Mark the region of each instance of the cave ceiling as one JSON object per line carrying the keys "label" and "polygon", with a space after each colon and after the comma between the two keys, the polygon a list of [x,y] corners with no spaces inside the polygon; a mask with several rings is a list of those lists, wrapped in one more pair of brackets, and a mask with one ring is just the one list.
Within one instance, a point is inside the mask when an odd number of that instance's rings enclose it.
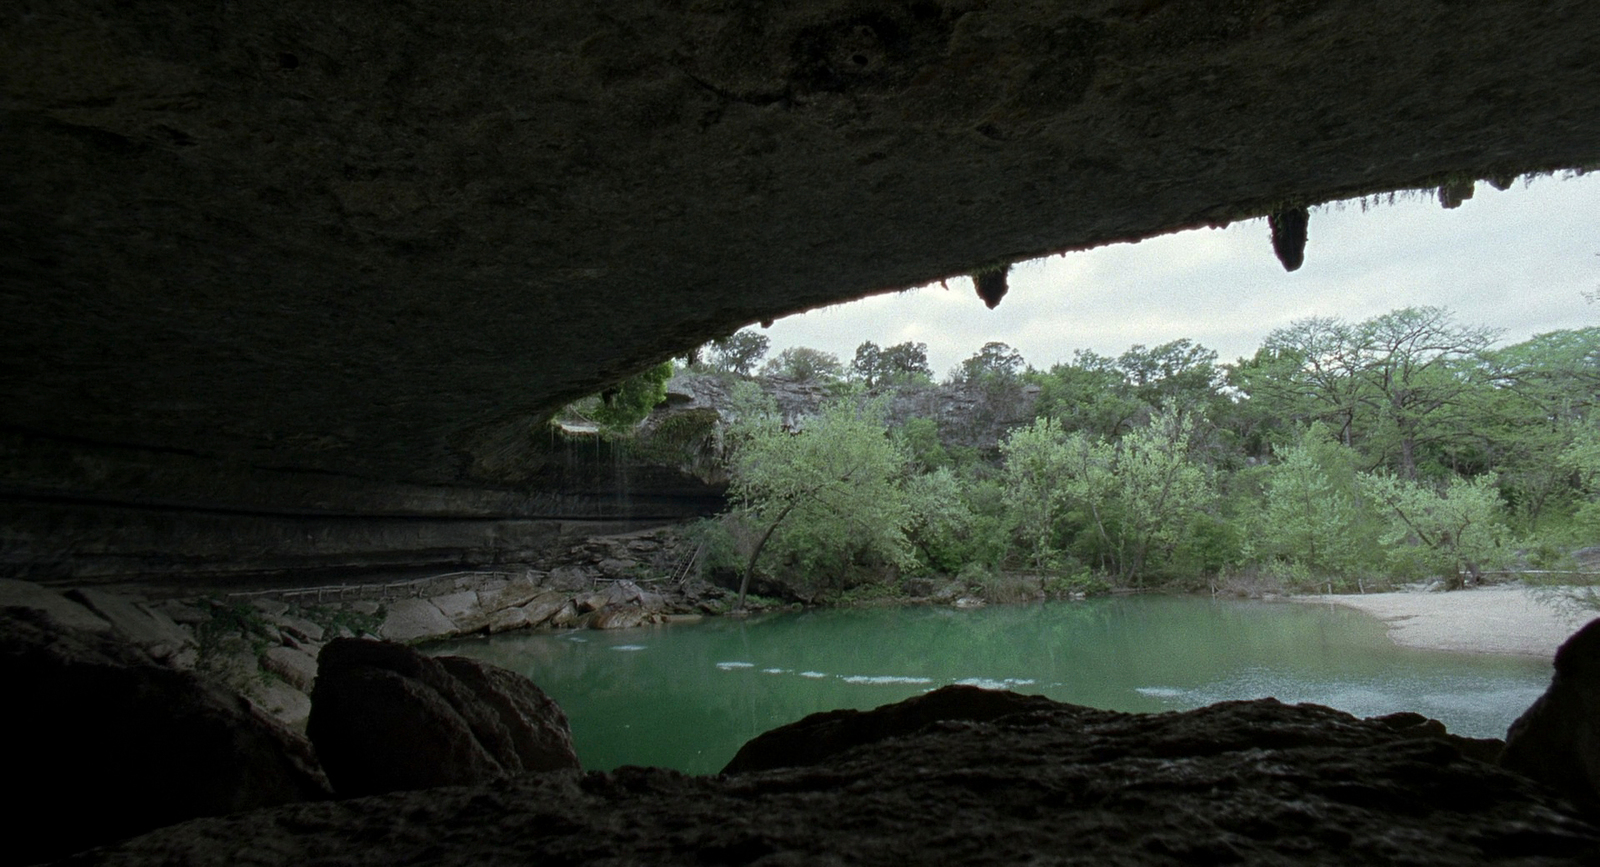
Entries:
{"label": "cave ceiling", "polygon": [[1154,0],[1043,2],[496,2],[11,0],[0,9],[0,201],[0,393],[9,434],[58,442],[165,450],[271,467],[416,483],[514,480],[518,451],[550,408],[747,323],[1037,256],[1242,219],[1358,194],[1489,180],[1600,163],[1600,3],[1415,0]]}

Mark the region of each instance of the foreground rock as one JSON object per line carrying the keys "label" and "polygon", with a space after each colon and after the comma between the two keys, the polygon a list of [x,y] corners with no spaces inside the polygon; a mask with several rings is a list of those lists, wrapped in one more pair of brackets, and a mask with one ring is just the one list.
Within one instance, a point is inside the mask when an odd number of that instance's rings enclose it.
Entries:
{"label": "foreground rock", "polygon": [[307,731],[341,797],[483,782],[522,772],[579,768],[564,713],[529,680],[504,669],[458,657],[429,658],[395,643],[336,638],[322,650]]}
{"label": "foreground rock", "polygon": [[[194,674],[163,665],[108,626],[87,629],[66,625],[40,606],[27,605],[0,610],[0,681],[6,686],[6,786],[13,797],[0,864],[26,864],[124,838],[182,820],[330,796],[329,786],[305,741],[251,706],[248,700]],[[94,624],[79,614],[67,616],[74,622]]]}
{"label": "foreground rock", "polygon": [[1502,765],[1545,783],[1592,808],[1600,810],[1600,620],[1596,620],[1564,642],[1554,657],[1554,674],[1550,688],[1509,728]]}
{"label": "foreground rock", "polygon": [[539,863],[978,864],[1574,864],[1600,859],[1600,832],[1565,801],[1525,777],[1464,757],[1454,745],[1316,706],[1286,706],[1272,700],[1226,703],[1183,713],[1129,715],[1011,696],[992,703],[1017,708],[996,718],[936,721],[820,758],[814,764],[718,777],[690,777],[660,769],[625,768],[612,773],[532,775],[485,785],[286,807],[188,823],[69,861],[83,865],[396,864],[485,865]]}

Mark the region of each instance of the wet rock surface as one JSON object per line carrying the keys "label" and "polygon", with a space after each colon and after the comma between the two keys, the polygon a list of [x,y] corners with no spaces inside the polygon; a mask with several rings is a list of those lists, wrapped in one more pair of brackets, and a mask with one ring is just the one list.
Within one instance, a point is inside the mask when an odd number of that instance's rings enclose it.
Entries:
{"label": "wet rock surface", "polygon": [[[113,629],[86,629],[71,625],[81,617],[54,618],[57,602],[40,605],[13,605],[0,610],[0,678],[6,690],[7,787],[13,796],[0,863],[23,864],[60,856],[190,818],[330,796],[329,786],[306,741],[226,688],[150,656],[131,637]],[[120,599],[106,605],[121,617],[135,617],[132,604]]]}
{"label": "wet rock surface", "polygon": [[337,792],[345,797],[483,782],[525,772],[579,768],[565,714],[527,678],[490,665],[458,657],[427,657],[399,644],[336,638],[321,651],[307,732]]}
{"label": "wet rock surface", "polygon": [[714,777],[691,777],[659,769],[624,768],[612,773],[556,772],[489,784],[277,808],[176,826],[68,861],[81,865],[366,864],[624,864],[1020,864],[1581,864],[1600,858],[1600,832],[1563,799],[1524,777],[1466,757],[1446,739],[1406,737],[1391,726],[1315,706],[1287,706],[1269,699],[1152,715],[1119,714],[1017,696],[993,700],[1018,711],[987,720],[947,719],[840,750],[809,765]]}

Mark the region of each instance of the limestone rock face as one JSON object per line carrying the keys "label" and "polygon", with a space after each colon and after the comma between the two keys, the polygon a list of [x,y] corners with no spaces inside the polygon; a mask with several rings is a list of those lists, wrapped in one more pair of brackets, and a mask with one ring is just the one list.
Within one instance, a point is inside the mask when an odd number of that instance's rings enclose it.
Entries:
{"label": "limestone rock face", "polygon": [[1547,784],[1588,805],[1600,814],[1600,618],[1579,630],[1558,649],[1554,659],[1554,674],[1549,689],[1509,728],[1501,765]]}
{"label": "limestone rock face", "polygon": [[586,0],[501,4],[294,0],[204,5],[52,0],[45,15],[29,3],[0,6],[0,273],[5,274],[0,401],[6,412],[0,492],[18,569],[40,576],[297,564],[363,566],[493,560],[537,543],[542,531],[518,520],[571,514],[684,514],[680,479],[660,487],[632,477],[632,504],[554,483],[540,421],[555,407],[746,323],[1036,256],[1230,221],[1337,197],[1594,164],[1600,157],[1600,6],[1589,2],[1391,0],[1021,3],[933,0],[877,6],[846,0],[791,4],[609,3],[602,15]]}
{"label": "limestone rock face", "polygon": [[[1183,713],[1124,715],[1018,696],[980,700],[960,693],[882,716],[928,721],[817,759],[811,764],[714,777],[690,777],[660,769],[624,768],[612,773],[534,775],[483,785],[280,808],[171,828],[77,860],[82,865],[227,865],[246,858],[253,864],[510,865],[530,862],[574,864],[802,864],[1337,865],[1586,864],[1600,856],[1600,831],[1547,789],[1519,775],[1465,757],[1447,740],[1409,737],[1390,726],[1311,705],[1286,706],[1272,700],[1226,703]],[[932,706],[947,699],[958,709],[1014,710],[994,718],[937,720]]]}
{"label": "limestone rock face", "polygon": [[252,708],[246,700],[201,680],[193,674],[158,664],[143,651],[108,633],[64,626],[36,608],[8,608],[0,613],[0,680],[6,691],[6,787],[13,796],[7,811],[7,838],[0,862],[26,864],[111,842],[192,817],[224,814],[269,805],[329,797],[331,791],[306,741]]}
{"label": "limestone rock face", "polygon": [[337,638],[321,650],[307,731],[337,792],[345,797],[439,786],[472,784],[523,772],[579,768],[565,717],[558,707],[525,677],[482,663],[458,658],[429,658],[396,643]]}

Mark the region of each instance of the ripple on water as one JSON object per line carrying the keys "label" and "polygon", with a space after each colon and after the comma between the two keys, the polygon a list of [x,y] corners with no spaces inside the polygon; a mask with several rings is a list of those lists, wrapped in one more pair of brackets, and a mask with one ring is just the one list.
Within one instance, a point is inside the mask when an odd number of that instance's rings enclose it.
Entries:
{"label": "ripple on water", "polygon": [[954,681],[955,685],[973,686],[984,689],[995,690],[1007,690],[1016,687],[1033,685],[1036,681],[1032,679],[1023,679],[1013,678],[997,679],[978,677],[973,677]]}
{"label": "ripple on water", "polygon": [[912,684],[916,685],[933,683],[933,679],[924,677],[894,676],[885,675],[880,676],[853,675],[840,677],[844,682],[854,684],[882,685],[901,684]]}
{"label": "ripple on water", "polygon": [[717,668],[725,671],[755,668],[754,663],[739,661],[727,661],[715,663]]}
{"label": "ripple on water", "polygon": [[627,644],[629,645],[620,645],[611,647],[610,650],[628,652],[641,651],[646,649],[646,645]]}

